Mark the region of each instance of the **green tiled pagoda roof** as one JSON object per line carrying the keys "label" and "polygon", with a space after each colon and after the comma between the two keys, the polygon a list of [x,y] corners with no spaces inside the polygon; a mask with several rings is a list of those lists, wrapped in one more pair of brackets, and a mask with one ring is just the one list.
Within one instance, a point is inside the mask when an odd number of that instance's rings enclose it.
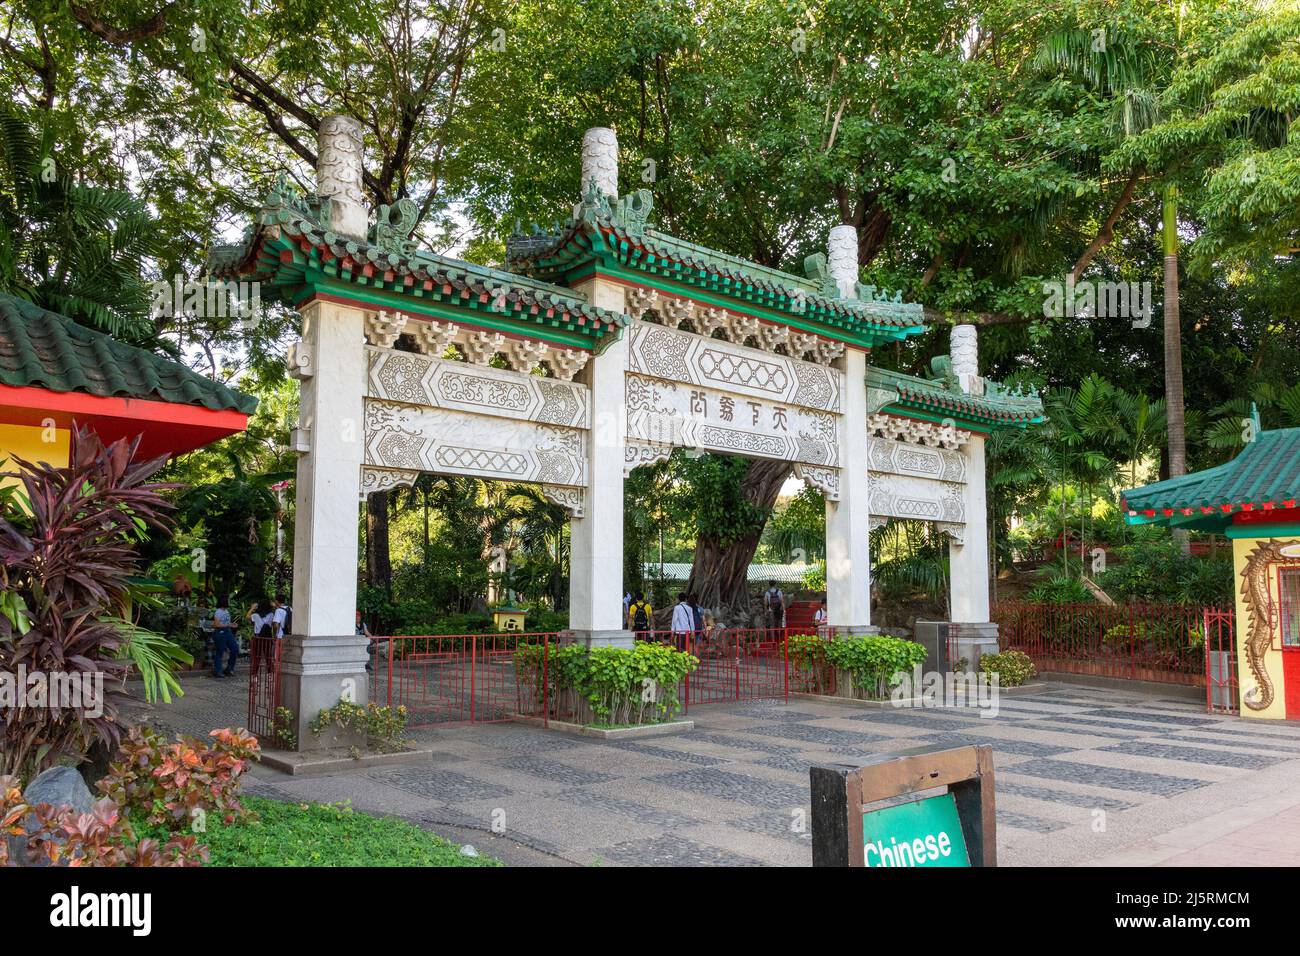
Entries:
{"label": "green tiled pagoda roof", "polygon": [[1300,498],[1300,428],[1258,431],[1256,437],[1229,463],[1123,492],[1122,502],[1128,524],[1156,523],[1203,530],[1219,530],[1231,522],[1233,513],[1295,509]]}
{"label": "green tiled pagoda roof", "polygon": [[651,286],[656,278],[691,288],[683,294],[715,295],[781,313],[780,321],[866,347],[902,339],[925,330],[921,305],[901,302],[901,297],[876,296],[874,287],[865,287],[866,298],[843,298],[825,272],[824,256],[809,257],[809,265],[821,273],[810,280],[667,235],[645,225],[652,203],[647,189],[635,194],[612,201],[592,190],[571,221],[549,232],[536,229],[529,235],[516,234],[507,241],[507,267],[555,281],[565,281],[598,260],[610,271],[624,271]]}
{"label": "green tiled pagoda roof", "polygon": [[[367,240],[352,240],[328,230],[321,201],[306,200],[283,180],[265,200],[254,227],[240,245],[217,248],[209,259],[208,270],[213,276],[259,281],[263,299],[276,299],[292,306],[321,286],[349,286],[348,294],[394,308],[407,308],[508,331],[520,325],[517,331],[592,349],[604,335],[620,330],[627,322],[627,316],[591,305],[583,296],[561,286],[415,249],[407,228],[387,225],[390,209],[383,206]],[[406,298],[406,302],[392,303],[393,293]],[[405,210],[395,206],[392,216],[400,217]],[[414,224],[413,212],[408,213],[410,225]]]}
{"label": "green tiled pagoda roof", "polygon": [[954,419],[957,423],[979,428],[1000,427],[1023,427],[1046,420],[1042,402],[1037,395],[1017,391],[1011,392],[994,382],[985,380],[985,395],[966,394],[947,368],[946,360],[935,364],[946,373],[940,379],[926,379],[872,366],[868,367],[867,382],[874,410],[907,415],[919,412]]}
{"label": "green tiled pagoda roof", "polygon": [[133,398],[203,406],[212,410],[234,410],[251,415],[258,399],[228,388],[197,373],[179,363],[123,343],[81,325],[71,319],[15,297],[0,292],[0,384],[16,387],[38,387],[57,392],[80,392],[102,397]]}

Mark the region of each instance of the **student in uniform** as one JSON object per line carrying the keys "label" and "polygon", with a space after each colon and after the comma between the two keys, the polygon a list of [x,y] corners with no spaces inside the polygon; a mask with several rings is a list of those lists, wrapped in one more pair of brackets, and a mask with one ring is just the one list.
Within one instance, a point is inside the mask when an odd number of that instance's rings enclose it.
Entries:
{"label": "student in uniform", "polygon": [[639,633],[644,633],[651,630],[652,614],[652,607],[644,598],[643,592],[637,591],[634,599],[629,607],[627,617],[627,625],[630,630]]}

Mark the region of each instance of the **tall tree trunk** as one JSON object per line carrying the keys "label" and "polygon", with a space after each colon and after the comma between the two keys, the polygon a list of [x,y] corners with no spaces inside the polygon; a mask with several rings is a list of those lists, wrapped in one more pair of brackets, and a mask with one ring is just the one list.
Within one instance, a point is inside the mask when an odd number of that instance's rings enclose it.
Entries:
{"label": "tall tree trunk", "polygon": [[[1177,192],[1173,183],[1165,186],[1163,201],[1164,288],[1163,305],[1164,337],[1165,391],[1167,415],[1168,455],[1169,477],[1177,477],[1186,474],[1186,452],[1184,386],[1181,349],[1181,334],[1178,269]],[[1173,538],[1184,554],[1190,554],[1190,543],[1186,529],[1174,529]]]}
{"label": "tall tree trunk", "polygon": [[366,525],[367,529],[366,546],[367,583],[372,587],[379,588],[387,595],[391,593],[392,570],[389,549],[389,523],[388,506],[389,496],[387,491],[379,491],[371,493],[366,501]]}
{"label": "tall tree trunk", "polygon": [[[714,609],[726,620],[747,619],[739,623],[747,623],[750,605],[747,571],[759,542],[765,524],[760,522],[745,536],[726,545],[714,538],[701,535],[697,539],[691,574],[685,591],[696,594],[700,606]],[[773,507],[782,486],[793,470],[791,464],[784,461],[752,460],[740,485],[743,499],[766,512]]]}

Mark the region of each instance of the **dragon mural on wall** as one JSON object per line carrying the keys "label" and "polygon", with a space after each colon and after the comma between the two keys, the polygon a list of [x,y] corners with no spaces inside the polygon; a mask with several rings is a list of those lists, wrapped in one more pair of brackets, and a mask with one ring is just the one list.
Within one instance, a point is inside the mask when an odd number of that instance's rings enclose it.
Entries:
{"label": "dragon mural on wall", "polygon": [[1296,542],[1267,541],[1259,543],[1248,556],[1242,571],[1242,594],[1249,621],[1244,647],[1247,664],[1256,681],[1256,687],[1244,695],[1243,700],[1246,706],[1255,711],[1263,711],[1273,704],[1275,693],[1274,684],[1265,667],[1265,656],[1272,645],[1271,604],[1268,589],[1268,573],[1271,565],[1288,560],[1283,548],[1293,548]]}

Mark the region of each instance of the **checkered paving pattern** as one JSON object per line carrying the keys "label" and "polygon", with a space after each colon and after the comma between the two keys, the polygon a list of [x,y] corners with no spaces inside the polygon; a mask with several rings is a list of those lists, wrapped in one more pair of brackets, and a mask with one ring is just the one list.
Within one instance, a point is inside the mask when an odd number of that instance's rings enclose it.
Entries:
{"label": "checkered paving pattern", "polygon": [[[1194,701],[1050,683],[1041,692],[1003,697],[997,716],[984,718],[974,709],[877,710],[806,699],[692,707],[692,733],[609,743],[516,724],[462,725],[416,731],[412,736],[435,751],[428,764],[350,772],[323,778],[289,778],[260,769],[249,787],[278,799],[349,800],[358,809],[488,830],[504,825],[514,840],[578,865],[807,865],[811,859],[808,768],[814,764],[859,763],[872,756],[925,745],[990,744],[995,755],[999,853],[1002,866],[1085,862],[1124,851],[1151,836],[1275,793],[1300,790],[1300,725],[1207,715]],[[170,707],[142,708],[146,719],[171,729],[196,734],[242,721],[244,682],[187,679],[185,697]]]}

